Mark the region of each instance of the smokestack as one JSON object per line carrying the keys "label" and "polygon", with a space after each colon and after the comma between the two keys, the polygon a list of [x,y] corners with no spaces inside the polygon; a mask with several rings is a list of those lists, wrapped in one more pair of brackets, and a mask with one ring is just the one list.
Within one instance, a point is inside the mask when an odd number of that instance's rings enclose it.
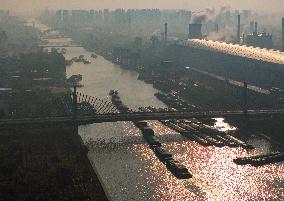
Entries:
{"label": "smokestack", "polygon": [[240,15],[238,15],[238,21],[237,34],[237,42],[240,43],[240,33],[241,35],[240,30]]}
{"label": "smokestack", "polygon": [[259,23],[255,22],[255,32],[256,36],[258,32],[258,24]]}
{"label": "smokestack", "polygon": [[164,38],[165,36],[164,40],[167,41],[167,33],[168,35],[167,31],[168,33],[167,27],[167,23],[165,23],[164,27],[165,25],[165,34]]}
{"label": "smokestack", "polygon": [[250,23],[250,33],[253,34],[255,32],[254,27],[254,22],[252,20]]}
{"label": "smokestack", "polygon": [[219,26],[216,22],[215,27],[215,32],[218,33],[219,31]]}
{"label": "smokestack", "polygon": [[284,51],[284,18],[282,18],[282,51]]}

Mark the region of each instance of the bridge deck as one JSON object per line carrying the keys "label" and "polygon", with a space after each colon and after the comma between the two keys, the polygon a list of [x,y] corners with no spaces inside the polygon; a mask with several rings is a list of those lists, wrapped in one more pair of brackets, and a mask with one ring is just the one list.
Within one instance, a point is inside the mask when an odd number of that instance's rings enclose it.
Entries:
{"label": "bridge deck", "polygon": [[[77,119],[78,124],[87,124],[107,122],[128,121],[151,120],[156,120],[179,119],[202,118],[230,117],[239,117],[244,115],[243,111],[238,110],[236,111],[215,111],[193,112],[144,112],[122,113],[117,113],[99,114],[88,116],[79,116]],[[58,123],[72,123],[73,121],[72,116],[65,116],[63,117],[46,117],[34,118],[12,119],[4,119],[0,120],[0,126],[11,125],[41,124]],[[284,115],[284,110],[248,110],[247,115],[248,117],[252,116],[254,117],[274,115]]]}

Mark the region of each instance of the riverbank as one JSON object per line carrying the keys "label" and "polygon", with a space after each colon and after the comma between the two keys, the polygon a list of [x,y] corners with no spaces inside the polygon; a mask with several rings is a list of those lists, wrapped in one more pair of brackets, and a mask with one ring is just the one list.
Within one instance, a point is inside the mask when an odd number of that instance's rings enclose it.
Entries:
{"label": "riverbank", "polygon": [[[0,200],[26,201],[37,200],[71,200],[86,201],[107,200],[103,189],[97,177],[87,156],[88,151],[78,133],[74,133],[72,125],[55,125],[49,126],[45,125],[40,127],[36,125],[21,127],[10,127],[0,128]],[[70,115],[70,112],[63,100],[67,98],[67,92],[70,92],[66,84],[66,73],[65,60],[64,56],[56,51],[46,52],[40,50],[36,52],[18,56],[14,54],[1,59],[0,71],[3,72],[0,77],[0,118],[18,118],[56,116]]]}
{"label": "riverbank", "polygon": [[87,157],[87,148],[82,143],[80,136],[73,132],[72,127],[59,125],[53,125],[52,128],[48,127],[41,127],[33,126],[33,128],[11,128],[1,129],[0,142],[0,155],[1,159],[0,172],[0,184],[1,188],[0,193],[1,200],[93,200],[107,200],[103,190],[97,178]]}
{"label": "riverbank", "polygon": [[[93,32],[77,27],[72,23],[67,27],[61,27],[63,32],[69,34],[76,42],[81,44],[86,49],[92,52],[94,51],[108,60],[128,70],[136,70],[139,74],[139,79],[143,80],[147,83],[151,83],[156,88],[164,92],[177,91],[188,101],[205,109],[213,109],[217,110],[222,109],[230,110],[239,109],[243,109],[243,93],[242,81],[248,82],[248,98],[247,105],[250,109],[279,108],[283,108],[283,98],[280,89],[275,89],[275,87],[259,90],[262,85],[250,78],[245,79],[241,76],[245,71],[247,75],[248,71],[236,70],[240,68],[228,69],[224,68],[221,73],[215,72],[215,69],[219,69],[221,64],[216,63],[216,66],[212,66],[211,70],[204,67],[201,59],[199,65],[194,65],[190,62],[185,62],[191,53],[185,50],[176,55],[175,46],[170,43],[159,42],[156,46],[146,39],[132,36],[126,37],[115,32],[109,35],[105,35],[94,28]],[[267,77],[263,76],[263,82],[267,81]],[[254,77],[254,73],[249,72],[250,76]],[[232,72],[234,76],[229,76]]]}

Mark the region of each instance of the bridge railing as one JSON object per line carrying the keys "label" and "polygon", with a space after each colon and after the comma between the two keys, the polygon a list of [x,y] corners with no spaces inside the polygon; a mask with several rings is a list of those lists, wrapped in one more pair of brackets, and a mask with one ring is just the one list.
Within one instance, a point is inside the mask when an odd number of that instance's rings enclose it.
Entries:
{"label": "bridge railing", "polygon": [[[172,111],[167,108],[161,109],[155,109],[155,112],[145,112],[137,110],[130,110],[126,113],[119,113],[116,108],[109,99],[105,98],[98,98],[91,96],[86,95],[80,92],[76,92],[76,103],[74,100],[74,92],[70,92],[58,97],[54,98],[50,98],[54,107],[60,109],[60,113],[51,113],[47,116],[37,116],[25,118],[25,117],[12,117],[9,119],[41,120],[45,121],[57,118],[58,121],[71,119],[74,114],[74,103],[75,103],[76,107],[76,118],[81,121],[100,121],[100,119],[107,121],[117,120],[118,121],[122,120],[138,119],[142,120],[143,118],[148,119],[153,119],[178,118],[203,117],[205,118],[231,116],[244,114],[242,110],[220,111],[190,111],[186,110],[182,111]],[[284,110],[247,110],[247,115],[259,115],[280,114],[284,114]],[[6,120],[9,121],[8,117]]]}

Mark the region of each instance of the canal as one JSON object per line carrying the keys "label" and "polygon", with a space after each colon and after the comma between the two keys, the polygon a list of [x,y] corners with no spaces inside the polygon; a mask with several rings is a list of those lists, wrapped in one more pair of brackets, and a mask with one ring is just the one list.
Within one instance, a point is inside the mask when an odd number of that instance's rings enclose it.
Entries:
{"label": "canal", "polygon": [[[156,157],[141,136],[138,129],[129,122],[105,123],[83,126],[79,127],[79,133],[89,150],[88,156],[109,197],[112,201],[133,200],[280,200],[284,199],[284,184],[283,163],[272,164],[261,167],[239,166],[233,163],[233,159],[237,157],[254,155],[262,153],[268,153],[273,150],[272,145],[267,141],[251,135],[248,142],[257,148],[251,151],[247,151],[242,148],[230,148],[204,147],[194,142],[185,139],[177,133],[155,121],[150,121],[151,126],[160,138],[164,148],[173,153],[173,157],[185,165],[193,175],[193,179],[183,180],[176,179]],[[142,106],[166,107],[163,103],[156,99],[154,95],[157,91],[149,84],[137,80],[138,74],[133,71],[125,70],[101,57],[94,59],[90,57],[91,53],[79,47],[67,48],[66,59],[83,55],[92,62],[91,64],[73,63],[67,70],[67,77],[76,74],[80,74],[84,77],[81,83],[85,85],[77,90],[92,96],[109,99],[108,94],[109,90],[114,89],[119,90],[122,101],[131,108]]]}
{"label": "canal", "polygon": [[[258,153],[269,153],[273,146],[267,141],[252,136],[250,143],[257,147],[254,151],[248,152],[241,148],[230,148],[204,147],[194,142],[185,140],[181,136],[157,122],[151,121],[151,125],[164,142],[163,146],[173,154],[175,158],[184,164],[194,176],[191,180],[179,180],[169,173],[163,164],[159,162],[149,147],[144,142],[139,131],[130,122],[105,123],[79,127],[79,133],[90,149],[89,157],[101,179],[106,190],[112,200],[212,200],[253,200],[276,199],[284,196],[282,185],[284,165],[280,164],[269,165],[257,168],[250,166],[238,166],[231,161],[236,157],[250,155],[254,155]],[[113,88],[119,90],[122,101],[131,108],[142,106],[166,107],[163,103],[156,99],[154,95],[157,91],[152,86],[136,79],[139,75],[135,72],[123,69],[99,56],[96,60],[90,57],[91,53],[86,51],[82,48],[69,48],[65,58],[70,59],[75,56],[85,55],[93,64],[75,63],[67,68],[67,76],[74,74],[82,74],[83,78],[82,82],[84,86],[78,90],[96,97],[110,98],[107,93]],[[175,140],[167,143],[167,137]]]}

